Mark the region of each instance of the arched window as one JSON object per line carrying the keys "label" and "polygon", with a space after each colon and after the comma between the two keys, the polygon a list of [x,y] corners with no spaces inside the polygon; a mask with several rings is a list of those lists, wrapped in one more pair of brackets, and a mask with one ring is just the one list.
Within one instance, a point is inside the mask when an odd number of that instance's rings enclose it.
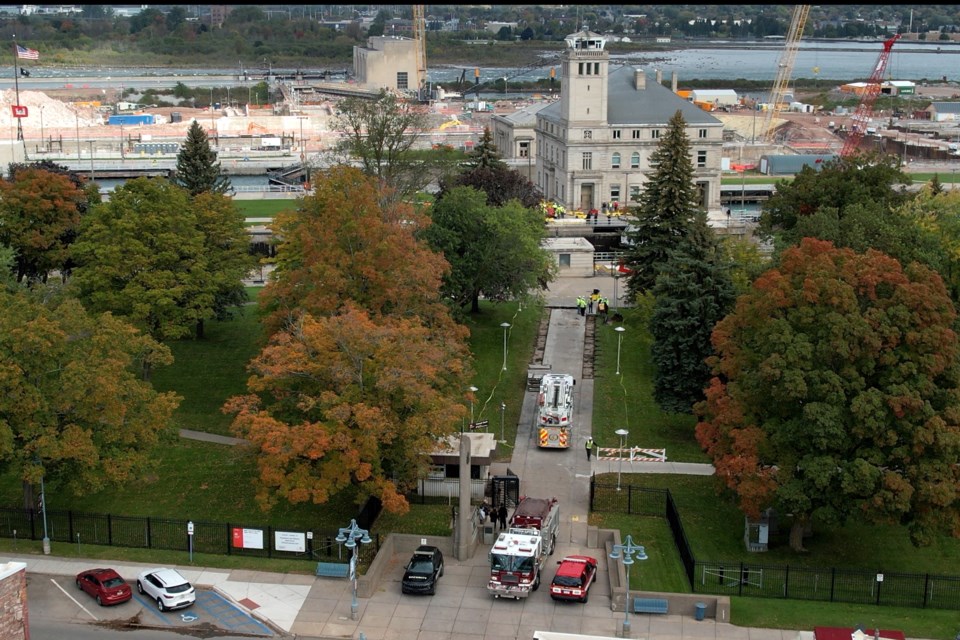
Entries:
{"label": "arched window", "polygon": [[631,169],[638,169],[640,166],[640,156],[639,152],[634,152],[631,157]]}
{"label": "arched window", "polygon": [[611,159],[611,168],[615,169],[619,169],[621,165],[621,157],[620,153],[613,153]]}

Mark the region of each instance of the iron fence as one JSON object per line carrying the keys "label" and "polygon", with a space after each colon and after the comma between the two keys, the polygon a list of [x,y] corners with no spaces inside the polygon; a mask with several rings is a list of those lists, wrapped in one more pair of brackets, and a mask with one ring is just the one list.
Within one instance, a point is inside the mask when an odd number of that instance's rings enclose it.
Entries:
{"label": "iron fence", "polygon": [[884,606],[960,610],[960,576],[895,572],[881,572],[862,569],[713,561],[696,559],[683,528],[679,512],[669,490],[638,487],[601,484],[593,477],[590,484],[590,511],[665,517],[693,593],[717,595],[762,597]]}
{"label": "iron fence", "polygon": [[[188,520],[87,513],[72,511],[46,510],[46,527],[41,512],[30,509],[0,507],[0,537],[36,540],[43,540],[45,528],[50,541],[187,552],[191,550],[191,537],[188,533]],[[200,521],[193,521],[192,551],[208,554],[318,561],[338,561],[349,557],[349,551],[336,541],[339,530],[306,531],[297,527],[277,527],[238,522],[231,523]],[[379,512],[379,501],[375,504],[367,503],[358,515],[357,522],[363,528],[368,528]],[[361,562],[370,563],[380,547],[380,534],[372,534],[373,544],[358,546]],[[297,543],[302,540],[302,549]]]}

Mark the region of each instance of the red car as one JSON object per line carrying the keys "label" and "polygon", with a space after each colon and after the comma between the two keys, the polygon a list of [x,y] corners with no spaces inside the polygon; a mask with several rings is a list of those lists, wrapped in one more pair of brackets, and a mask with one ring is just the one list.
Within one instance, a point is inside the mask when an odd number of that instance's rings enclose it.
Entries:
{"label": "red car", "polygon": [[550,596],[555,600],[574,600],[584,603],[588,602],[588,591],[595,578],[597,570],[597,561],[594,557],[582,556],[567,556],[558,562],[559,566],[550,587]]}
{"label": "red car", "polygon": [[108,568],[98,568],[82,572],[76,576],[76,583],[79,588],[94,597],[97,603],[102,606],[118,604],[128,601],[132,598],[132,590],[130,586],[115,570]]}

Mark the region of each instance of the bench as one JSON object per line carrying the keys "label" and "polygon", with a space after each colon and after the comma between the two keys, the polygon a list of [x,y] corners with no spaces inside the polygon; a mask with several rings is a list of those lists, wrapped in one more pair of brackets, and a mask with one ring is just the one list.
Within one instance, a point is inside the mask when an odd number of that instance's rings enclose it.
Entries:
{"label": "bench", "polygon": [[349,576],[350,567],[349,563],[318,562],[315,575],[318,577],[322,577],[345,578]]}
{"label": "bench", "polygon": [[641,598],[635,598],[633,602],[634,613],[665,614],[668,612],[668,601],[665,599]]}

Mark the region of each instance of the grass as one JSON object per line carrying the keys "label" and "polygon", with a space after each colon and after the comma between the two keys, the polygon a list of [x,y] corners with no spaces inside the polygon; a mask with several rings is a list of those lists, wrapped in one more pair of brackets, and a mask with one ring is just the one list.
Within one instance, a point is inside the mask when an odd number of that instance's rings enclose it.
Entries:
{"label": "grass", "polygon": [[264,200],[233,200],[234,204],[239,211],[246,217],[260,218],[273,217],[281,211],[295,209],[298,205],[297,199],[266,199]]}

